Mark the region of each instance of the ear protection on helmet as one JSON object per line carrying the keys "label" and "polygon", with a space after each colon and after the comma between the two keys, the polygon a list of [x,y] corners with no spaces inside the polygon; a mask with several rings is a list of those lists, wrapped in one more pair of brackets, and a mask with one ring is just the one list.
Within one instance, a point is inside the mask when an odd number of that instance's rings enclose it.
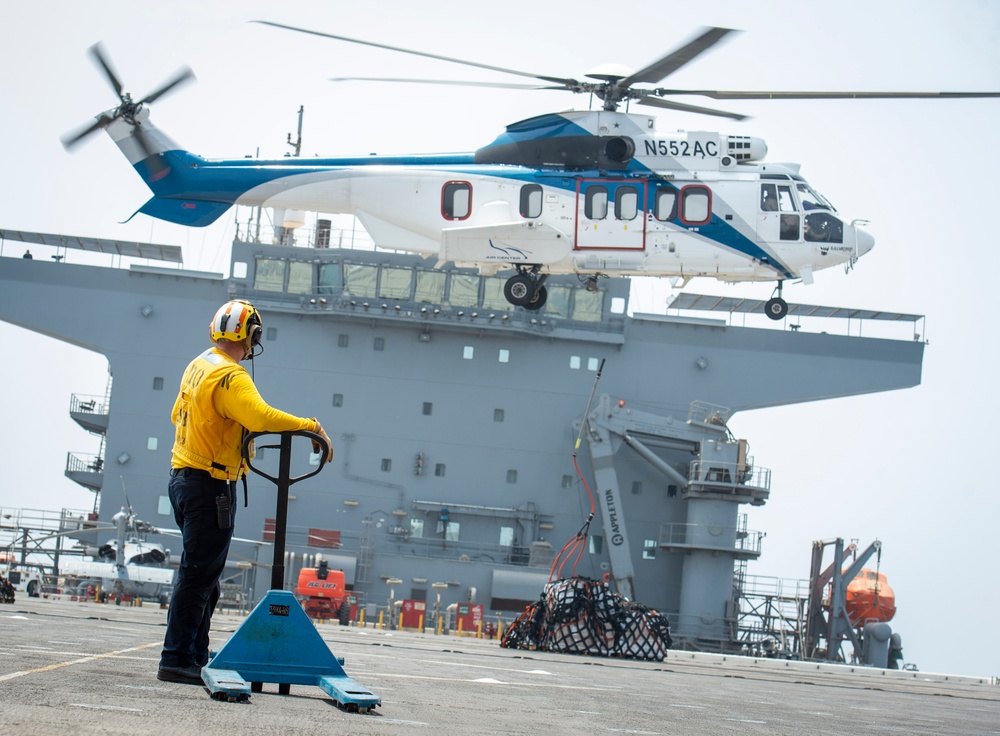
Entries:
{"label": "ear protection on helmet", "polygon": [[243,342],[249,338],[251,347],[255,347],[260,342],[262,331],[262,322],[259,313],[250,302],[243,300],[234,300],[223,304],[216,313],[210,326],[210,335],[213,343],[221,339],[237,342]]}

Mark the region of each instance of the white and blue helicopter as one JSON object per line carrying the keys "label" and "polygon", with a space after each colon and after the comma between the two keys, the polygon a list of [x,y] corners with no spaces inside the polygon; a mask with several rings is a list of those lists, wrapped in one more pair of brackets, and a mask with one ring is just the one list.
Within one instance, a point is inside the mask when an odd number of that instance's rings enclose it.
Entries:
{"label": "white and blue helicopter", "polygon": [[[717,44],[733,31],[711,27],[638,72],[608,65],[589,72],[585,81],[513,70],[264,21],[259,22],[278,28],[532,78],[535,85],[484,83],[480,86],[572,91],[601,99],[602,109],[546,114],[513,123],[496,140],[472,153],[327,158],[205,159],[182,149],[150,122],[148,105],[194,75],[186,69],[138,102],[125,92],[98,44],[89,49],[119,97],[120,105],[99,114],[90,125],[62,139],[67,148],[104,128],[154,194],[138,213],[189,226],[208,226],[234,205],[355,215],[378,246],[438,257],[438,262],[475,267],[485,275],[512,270],[503,290],[509,303],[535,311],[546,303],[545,279],[551,274],[576,274],[594,291],[603,276],[668,276],[683,283],[700,276],[727,282],[776,281],[775,295],[765,304],[765,313],[775,321],[787,315],[788,305],[781,297],[782,282],[794,278],[810,284],[815,271],[843,264],[847,270],[875,245],[862,220],[847,220],[799,174],[799,165],[764,163],[767,147],[761,138],[712,132],[656,133],[654,117],[618,111],[629,102],[738,120],[746,116],[667,99],[692,95],[718,99],[869,99],[999,97],[997,92],[857,92],[688,90],[652,87]],[[477,84],[444,80],[340,78],[370,81]]]}

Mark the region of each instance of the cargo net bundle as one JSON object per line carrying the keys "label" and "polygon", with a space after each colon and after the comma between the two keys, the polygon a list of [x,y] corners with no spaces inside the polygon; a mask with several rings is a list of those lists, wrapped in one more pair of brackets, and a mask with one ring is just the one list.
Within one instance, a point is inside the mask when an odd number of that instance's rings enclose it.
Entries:
{"label": "cargo net bundle", "polygon": [[579,577],[547,582],[539,601],[527,607],[525,611],[506,631],[500,643],[500,647],[592,655],[652,661],[662,661],[672,643],[667,618],[657,611],[639,603],[628,601],[612,591],[606,582]]}

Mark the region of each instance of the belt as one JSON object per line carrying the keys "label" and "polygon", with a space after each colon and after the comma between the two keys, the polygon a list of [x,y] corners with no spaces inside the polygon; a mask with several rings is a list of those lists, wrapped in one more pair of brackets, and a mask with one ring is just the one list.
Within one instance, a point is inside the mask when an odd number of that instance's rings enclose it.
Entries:
{"label": "belt", "polygon": [[192,476],[209,478],[215,480],[207,470],[186,467],[184,468],[172,468],[169,475],[173,476],[192,477]]}

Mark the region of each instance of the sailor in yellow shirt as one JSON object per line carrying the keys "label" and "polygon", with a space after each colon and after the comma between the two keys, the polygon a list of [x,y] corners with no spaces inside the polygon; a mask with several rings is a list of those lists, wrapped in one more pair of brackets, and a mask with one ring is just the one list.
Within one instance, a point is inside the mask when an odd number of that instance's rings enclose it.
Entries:
{"label": "sailor in yellow shirt", "polygon": [[232,538],[236,504],[235,482],[247,472],[242,456],[242,442],[246,432],[276,432],[306,430],[322,435],[330,449],[327,461],[332,459],[332,445],[317,419],[298,417],[273,408],[262,399],[247,371],[239,363],[253,357],[262,335],[261,314],[248,302],[236,299],[221,306],[209,327],[213,346],[194,359],[185,370],[171,416],[176,429],[168,491],[175,519],[182,533],[183,549],[167,619],[167,627],[157,675],[160,680],[202,685],[200,669],[207,662],[210,622],[221,591],[219,583]]}

